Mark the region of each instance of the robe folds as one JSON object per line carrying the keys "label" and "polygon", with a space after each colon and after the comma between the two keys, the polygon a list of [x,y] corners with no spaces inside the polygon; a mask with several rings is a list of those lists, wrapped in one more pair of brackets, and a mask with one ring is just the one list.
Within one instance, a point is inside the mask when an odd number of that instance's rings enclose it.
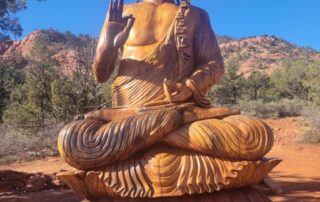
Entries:
{"label": "robe folds", "polygon": [[[222,189],[242,187],[260,182],[280,161],[275,159],[264,159],[263,157],[272,147],[274,141],[272,131],[264,122],[258,119],[239,115],[234,115],[219,117],[212,114],[212,118],[198,120],[185,124],[184,119],[185,107],[177,105],[153,110],[143,110],[123,119],[107,121],[91,118],[73,122],[63,128],[59,136],[58,143],[59,151],[63,159],[81,171],[63,174],[59,176],[70,185],[75,191],[90,197],[101,197],[105,196],[137,198],[150,197],[181,196],[187,194],[211,193]],[[210,88],[217,82],[223,72],[223,60],[214,34],[211,28],[208,16],[205,11],[192,6],[186,1],[182,1],[176,17],[167,33],[159,45],[141,61],[125,59],[120,62],[119,75],[115,78],[112,88],[112,102],[114,108],[143,108],[144,104],[165,99],[163,85],[164,79],[185,83],[193,92],[193,96],[189,101],[196,107],[203,109],[212,109],[206,95]]]}

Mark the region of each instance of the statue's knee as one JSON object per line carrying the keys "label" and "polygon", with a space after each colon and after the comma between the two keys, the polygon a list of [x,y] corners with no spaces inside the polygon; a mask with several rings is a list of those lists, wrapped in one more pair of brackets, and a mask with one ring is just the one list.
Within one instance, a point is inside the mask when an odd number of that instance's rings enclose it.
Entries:
{"label": "statue's knee", "polygon": [[74,167],[81,169],[85,168],[87,163],[90,159],[90,155],[94,155],[101,145],[94,146],[99,139],[101,139],[100,135],[98,131],[105,123],[101,121],[99,121],[92,119],[88,119],[86,120],[81,120],[72,122],[65,126],[61,131],[58,138],[58,149],[61,157]]}
{"label": "statue's knee", "polygon": [[273,145],[274,141],[273,131],[266,123],[261,120],[257,118],[250,117],[239,115],[231,116],[224,119],[224,121],[230,124],[238,131],[236,134],[239,141],[239,146],[242,155],[248,160],[252,160],[260,158],[270,151]]}

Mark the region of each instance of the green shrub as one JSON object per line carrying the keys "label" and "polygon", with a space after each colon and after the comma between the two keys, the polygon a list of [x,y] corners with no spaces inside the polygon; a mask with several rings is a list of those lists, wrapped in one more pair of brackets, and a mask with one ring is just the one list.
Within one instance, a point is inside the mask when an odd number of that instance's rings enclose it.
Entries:
{"label": "green shrub", "polygon": [[239,105],[236,107],[240,108],[243,113],[246,114],[257,117],[262,118],[270,118],[289,117],[300,116],[304,107],[308,104],[307,103],[298,99],[288,100],[290,99],[283,99],[276,102],[263,102],[262,100],[254,101],[241,101]]}
{"label": "green shrub", "polygon": [[265,118],[276,117],[278,116],[277,108],[276,110],[274,107],[271,107],[272,103],[265,103],[261,100],[256,100],[258,101],[241,101],[238,106],[238,108],[240,108],[242,112],[242,113],[261,118]]}
{"label": "green shrub", "polygon": [[290,117],[301,116],[303,109],[308,105],[307,102],[303,101],[299,99],[293,99],[291,100],[287,99],[283,99],[278,102],[277,110],[278,108],[279,117]]}
{"label": "green shrub", "polygon": [[320,109],[317,107],[313,106],[310,106],[302,111],[302,116],[305,117],[308,124],[309,128],[298,141],[304,142],[305,143],[320,144]]}
{"label": "green shrub", "polygon": [[18,130],[24,131],[25,134],[33,134],[37,132],[41,127],[41,122],[39,116],[40,116],[38,111],[33,107],[29,104],[24,104],[12,103],[4,113],[3,118],[4,124],[10,127],[15,128]]}

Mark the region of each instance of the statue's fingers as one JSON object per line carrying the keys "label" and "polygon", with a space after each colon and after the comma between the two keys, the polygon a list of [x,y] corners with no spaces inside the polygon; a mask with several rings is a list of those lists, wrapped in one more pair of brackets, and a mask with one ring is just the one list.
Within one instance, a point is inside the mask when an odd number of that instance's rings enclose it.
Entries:
{"label": "statue's fingers", "polygon": [[184,95],[179,93],[175,94],[173,97],[172,95],[171,101],[175,103],[177,102],[181,102],[184,101]]}
{"label": "statue's fingers", "polygon": [[175,87],[177,90],[181,90],[183,88],[183,84],[181,83],[176,83]]}
{"label": "statue's fingers", "polygon": [[169,87],[175,89],[176,87],[176,82],[168,79],[164,79],[164,83]]}
{"label": "statue's fingers", "polygon": [[113,0],[110,0],[108,9],[107,16],[108,21],[112,21],[113,19],[113,8],[112,10],[113,4]]}
{"label": "statue's fingers", "polygon": [[171,95],[173,97],[178,95],[179,93],[179,92],[175,90],[175,91],[172,92]]}
{"label": "statue's fingers", "polygon": [[116,21],[119,21],[119,17],[118,6],[118,0],[114,0],[113,5],[114,17]]}
{"label": "statue's fingers", "polygon": [[175,95],[179,93],[183,90],[183,85],[182,83],[178,83],[174,81],[168,80],[166,82],[169,87],[173,90],[175,91],[171,94],[174,95]]}
{"label": "statue's fingers", "polygon": [[127,20],[125,29],[129,30],[130,31],[134,24],[135,20],[135,19],[131,14],[128,18],[128,20]]}
{"label": "statue's fingers", "polygon": [[127,25],[128,19],[129,19],[128,16],[124,16],[126,17],[122,17],[121,23],[124,25]]}
{"label": "statue's fingers", "polygon": [[168,81],[165,77],[163,84],[164,92],[166,99],[167,100],[170,102],[172,102],[172,98],[171,91],[169,85],[169,79]]}
{"label": "statue's fingers", "polygon": [[123,31],[119,33],[117,37],[115,38],[114,45],[117,49],[118,48],[122,47],[128,38],[135,19],[131,17],[132,18],[129,18],[127,23],[126,26]]}
{"label": "statue's fingers", "polygon": [[113,9],[114,11],[118,11],[118,0],[114,0],[113,3]]}
{"label": "statue's fingers", "polygon": [[118,7],[119,14],[120,16],[120,20],[122,18],[123,14],[123,12],[124,0],[120,0]]}

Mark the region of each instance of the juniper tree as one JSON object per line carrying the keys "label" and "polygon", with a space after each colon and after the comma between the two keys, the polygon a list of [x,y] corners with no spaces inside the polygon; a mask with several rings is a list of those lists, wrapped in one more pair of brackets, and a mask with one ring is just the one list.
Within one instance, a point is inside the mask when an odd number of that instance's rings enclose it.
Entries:
{"label": "juniper tree", "polygon": [[250,97],[250,99],[257,100],[265,97],[266,92],[270,85],[270,81],[268,75],[265,74],[259,71],[255,71],[250,74],[250,75],[246,80],[246,85],[248,93]]}
{"label": "juniper tree", "polygon": [[219,83],[213,90],[210,96],[215,98],[220,104],[233,104],[237,103],[239,99],[243,96],[243,93],[245,89],[245,79],[242,73],[239,73],[240,63],[238,59],[236,58],[232,58],[226,62],[225,74],[223,78]]}

